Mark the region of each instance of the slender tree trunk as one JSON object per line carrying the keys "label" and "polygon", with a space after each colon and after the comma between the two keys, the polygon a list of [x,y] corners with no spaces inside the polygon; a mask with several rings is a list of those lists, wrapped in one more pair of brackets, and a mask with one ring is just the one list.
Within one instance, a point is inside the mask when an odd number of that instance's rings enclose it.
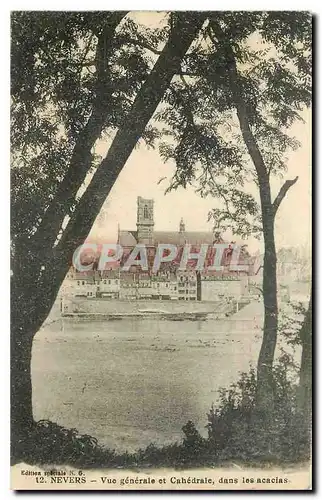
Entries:
{"label": "slender tree trunk", "polygon": [[247,111],[239,84],[238,75],[235,59],[232,49],[228,47],[229,62],[230,82],[235,103],[241,131],[246,147],[255,167],[259,188],[264,241],[263,289],[264,303],[264,317],[263,338],[257,366],[257,409],[260,416],[266,416],[273,406],[273,380],[272,369],[277,338],[278,316],[276,266],[276,252],[274,232],[274,222],[276,210],[272,202],[269,174],[260,150],[250,127]]}
{"label": "slender tree trunk", "polygon": [[273,406],[274,401],[273,364],[277,339],[278,319],[277,288],[276,263],[276,252],[274,232],[274,223],[276,212],[291,186],[296,182],[297,178],[285,182],[273,203],[271,195],[269,171],[266,166],[265,162],[251,127],[245,102],[245,98],[238,73],[234,51],[229,41],[225,43],[225,36],[218,22],[213,21],[212,26],[217,37],[225,48],[229,82],[236,109],[242,135],[245,144],[255,168],[259,187],[265,251],[264,255],[263,276],[264,316],[263,338],[257,366],[257,402],[256,407],[259,417],[265,420]]}
{"label": "slender tree trunk", "polygon": [[260,413],[267,416],[269,412],[273,407],[274,399],[273,375],[272,370],[277,339],[278,317],[277,290],[276,265],[276,252],[274,234],[274,218],[269,206],[265,211],[262,207],[264,243],[265,251],[264,255],[263,276],[264,319],[263,336],[257,367],[257,408]]}
{"label": "slender tree trunk", "polygon": [[311,291],[309,306],[300,331],[300,335],[302,350],[300,372],[300,377],[297,404],[298,402],[298,407],[302,420],[304,433],[309,433],[311,425],[312,403],[312,289]]}
{"label": "slender tree trunk", "polygon": [[264,244],[263,286],[264,308],[264,317],[263,338],[257,366],[257,410],[261,418],[269,416],[270,411],[274,408],[274,396],[273,363],[277,340],[278,322],[277,277],[277,262],[275,240],[275,218],[278,208],[292,185],[297,181],[297,177],[292,180],[285,181],[274,201],[272,203],[269,178],[260,155],[253,153],[253,160],[256,168],[259,185],[263,228]]}

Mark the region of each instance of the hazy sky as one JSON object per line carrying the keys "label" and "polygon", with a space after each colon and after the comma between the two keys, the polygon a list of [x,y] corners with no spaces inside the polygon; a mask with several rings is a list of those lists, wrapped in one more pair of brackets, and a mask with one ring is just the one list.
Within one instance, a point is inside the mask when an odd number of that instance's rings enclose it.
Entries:
{"label": "hazy sky", "polygon": [[[181,188],[164,196],[164,192],[169,183],[168,179],[158,185],[158,181],[163,177],[171,178],[175,168],[174,163],[169,162],[164,164],[159,155],[157,150],[149,150],[144,144],[133,152],[124,168],[104,205],[101,215],[97,220],[92,229],[91,236],[98,236],[109,241],[116,241],[118,222],[122,229],[136,229],[136,201],[138,196],[153,198],[155,210],[154,214],[156,230],[178,230],[181,217],[183,217],[187,230],[193,231],[204,230],[212,231],[212,223],[207,222],[208,211],[217,204],[212,198],[203,199],[194,192],[193,188],[185,189]],[[280,207],[276,221],[276,240],[277,246],[310,245],[311,231],[311,112],[307,111],[302,114],[307,124],[296,123],[290,131],[302,144],[301,148],[289,155],[288,171],[285,175],[285,179],[299,176],[297,183],[292,187]],[[143,13],[137,12],[134,16],[136,20],[142,23],[160,27],[163,23],[165,13]],[[251,251],[261,249],[261,243],[253,238],[247,242]],[[283,179],[277,179],[272,182],[272,191],[275,196],[283,183]],[[107,145],[101,144],[96,152],[102,153],[107,149]],[[254,185],[251,191],[258,189]]]}
{"label": "hazy sky", "polygon": [[[178,230],[180,218],[183,217],[188,231],[212,230],[212,224],[207,222],[208,211],[216,204],[212,198],[202,199],[192,188],[186,189],[180,188],[178,191],[163,195],[168,184],[167,179],[158,185],[159,178],[166,176],[170,178],[175,168],[173,163],[169,162],[164,164],[157,151],[149,150],[143,145],[133,152],[106,201],[103,210],[105,216],[97,220],[90,235],[98,235],[107,241],[116,240],[118,222],[122,229],[136,229],[136,204],[137,196],[155,199],[155,230]],[[311,236],[311,138],[311,112],[307,110],[304,114],[307,124],[298,123],[293,127],[292,132],[301,143],[302,147],[290,155],[288,165],[288,172],[284,178],[293,178],[298,175],[299,179],[291,189],[281,205],[276,222],[276,241],[278,246],[301,245],[309,245]],[[256,239],[248,240],[249,248],[254,251],[262,246]],[[273,183],[273,194],[276,194],[283,181],[277,178]]]}

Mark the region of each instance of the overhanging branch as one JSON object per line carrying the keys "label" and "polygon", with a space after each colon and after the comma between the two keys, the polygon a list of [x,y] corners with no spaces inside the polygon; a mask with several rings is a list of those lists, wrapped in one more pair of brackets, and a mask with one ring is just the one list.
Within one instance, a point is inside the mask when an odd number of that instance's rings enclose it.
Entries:
{"label": "overhanging branch", "polygon": [[287,180],[283,185],[280,190],[273,203],[273,215],[275,216],[279,207],[281,203],[285,197],[289,189],[297,182],[298,178],[298,175],[297,177],[291,180]]}
{"label": "overhanging branch", "polygon": [[52,273],[61,273],[62,280],[69,266],[73,252],[86,238],[105,200],[138,140],[141,136],[170,83],[174,75],[180,71],[181,60],[197,35],[206,18],[206,14],[181,14],[177,15],[177,21],[163,50],[154,67],[138,93],[130,111],[127,116],[124,126],[119,129],[112,143],[106,156],[97,169],[89,185],[80,200],[59,242],[48,258],[53,268]]}
{"label": "overhanging branch", "polygon": [[[101,95],[96,91],[96,97],[93,102],[92,112],[87,122],[79,134],[72,155],[68,169],[62,181],[58,187],[56,194],[43,216],[42,220],[33,238],[34,251],[38,252],[43,250],[44,255],[49,251],[54,243],[65,216],[74,202],[77,192],[84,181],[89,170],[92,164],[92,156],[91,151],[103,128],[107,112],[106,107],[102,106],[102,102]],[[96,59],[95,64],[107,64],[108,57],[112,54],[112,41],[115,35],[116,29],[127,13],[125,12],[114,12],[108,20],[108,27],[98,37],[98,41],[96,49]],[[97,77],[97,89],[104,88],[105,81],[101,81],[104,77],[104,67],[96,67]]]}

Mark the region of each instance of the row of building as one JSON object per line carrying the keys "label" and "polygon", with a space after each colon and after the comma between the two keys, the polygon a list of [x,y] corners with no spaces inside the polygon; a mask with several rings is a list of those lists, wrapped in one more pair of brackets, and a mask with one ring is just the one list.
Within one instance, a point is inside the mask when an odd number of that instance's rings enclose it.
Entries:
{"label": "row of building", "polygon": [[[153,200],[138,197],[137,202],[137,230],[123,230],[119,229],[117,243],[122,246],[124,253],[121,260],[103,271],[96,270],[98,265],[93,265],[93,271],[80,273],[71,268],[64,283],[64,294],[73,297],[81,297],[91,299],[103,299],[156,300],[215,301],[223,297],[236,299],[252,294],[261,285],[263,264],[263,256],[258,253],[252,256],[247,252],[247,246],[240,242],[241,250],[239,260],[246,270],[242,272],[230,270],[231,250],[231,245],[223,240],[219,232],[192,232],[186,231],[185,223],[181,218],[178,231],[154,231],[154,204]],[[202,244],[212,245],[225,243],[228,247],[222,258],[223,271],[206,271],[198,272],[193,268],[196,262],[191,262],[186,271],[179,270],[180,252],[177,259],[170,263],[163,263],[157,274],[142,271],[139,266],[132,266],[129,271],[123,271],[122,265],[135,246],[142,243],[146,246],[150,270],[152,267],[158,244],[174,244],[182,250],[184,245],[189,244],[192,252],[198,252]],[[284,251],[278,257],[277,273],[282,284],[286,279],[292,280],[301,279],[306,273],[300,258],[292,253]],[[211,265],[214,255],[210,254],[207,266]],[[100,254],[93,257],[93,264],[98,262]]]}
{"label": "row of building", "polygon": [[145,274],[136,274],[113,271],[95,271],[90,274],[71,272],[65,281],[64,294],[71,297],[81,297],[90,299],[101,298],[105,299],[150,300],[159,300],[212,301],[224,296],[237,298],[248,293],[248,279],[234,278],[230,276],[218,278],[200,275],[197,271],[190,270],[177,273],[152,276]]}

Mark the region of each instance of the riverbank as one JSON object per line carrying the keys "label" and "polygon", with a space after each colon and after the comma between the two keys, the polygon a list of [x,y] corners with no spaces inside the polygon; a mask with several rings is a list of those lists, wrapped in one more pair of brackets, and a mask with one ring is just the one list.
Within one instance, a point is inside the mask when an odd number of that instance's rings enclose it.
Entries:
{"label": "riverbank", "polygon": [[245,300],[240,302],[223,300],[211,302],[169,301],[112,300],[96,299],[88,299],[74,298],[64,302],[62,317],[67,319],[82,320],[96,320],[100,321],[105,320],[118,320],[123,318],[154,319],[161,319],[177,321],[190,320],[223,319],[235,313],[250,302]]}
{"label": "riverbank", "polygon": [[62,314],[62,318],[67,319],[82,321],[112,321],[126,319],[156,319],[177,321],[192,320],[206,320],[208,315],[205,313],[179,313],[175,314],[171,313],[155,312],[121,313],[114,314],[108,313],[68,313]]}

